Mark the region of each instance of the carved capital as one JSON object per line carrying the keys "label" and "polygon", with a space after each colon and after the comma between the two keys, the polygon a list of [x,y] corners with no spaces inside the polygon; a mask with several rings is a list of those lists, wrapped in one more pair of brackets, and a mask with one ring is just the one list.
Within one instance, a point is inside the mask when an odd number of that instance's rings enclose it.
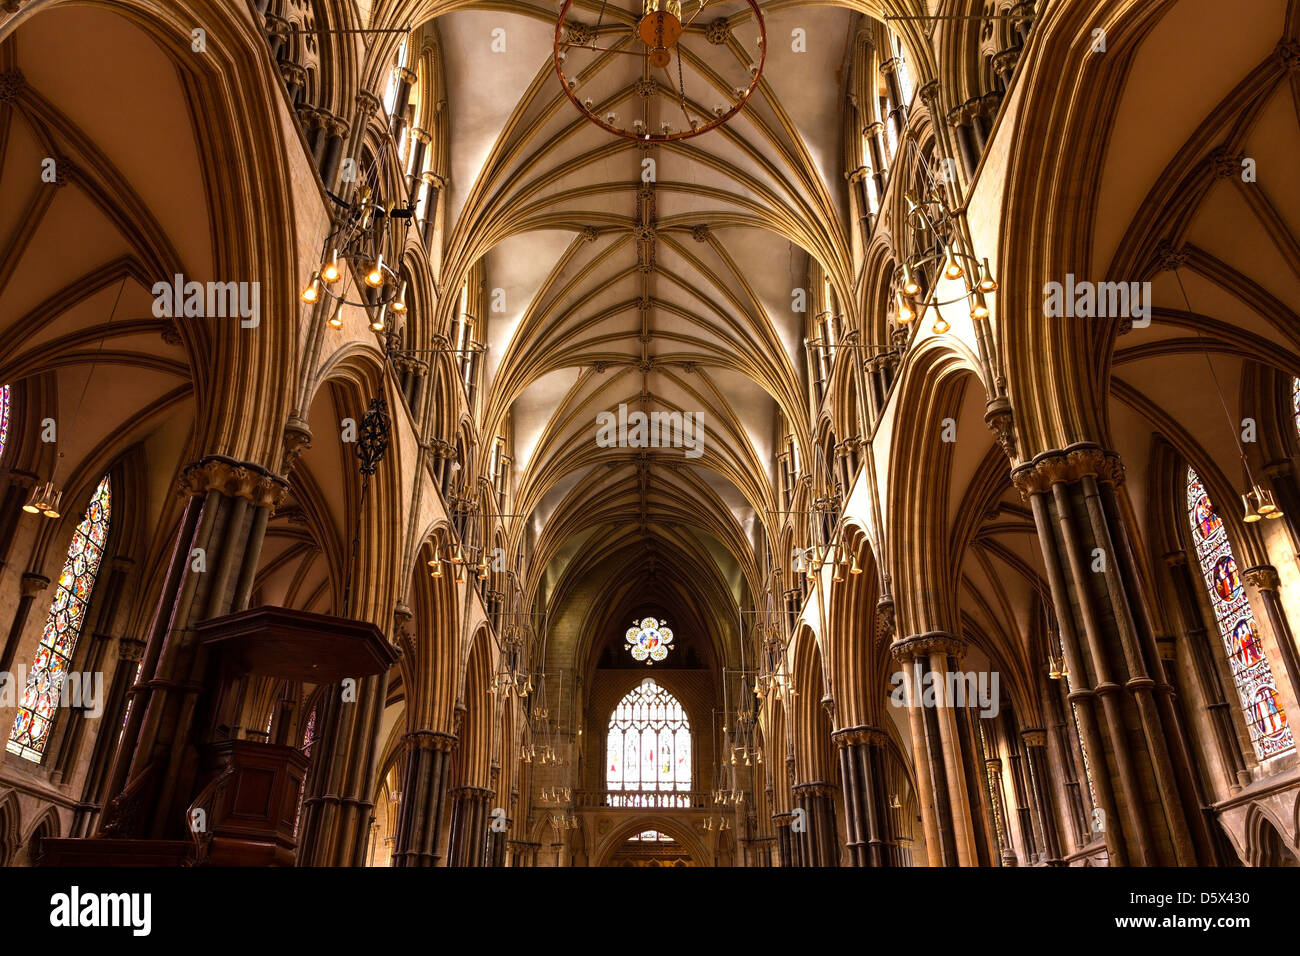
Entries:
{"label": "carved capital", "polygon": [[138,662],[142,659],[145,648],[145,642],[137,639],[123,637],[118,640],[118,650],[119,660],[134,662]]}
{"label": "carved capital", "polygon": [[892,642],[896,635],[896,615],[894,599],[889,595],[883,595],[878,600],[876,606],[876,642]]}
{"label": "carved capital", "polygon": [[294,414],[288,419],[283,432],[283,454],[280,470],[283,475],[289,476],[303,451],[311,447],[312,434],[306,421]]}
{"label": "carved capital", "polygon": [[27,572],[22,575],[20,584],[21,592],[24,597],[34,596],[45,590],[50,583],[50,579],[37,573]]}
{"label": "carved capital", "polygon": [[197,496],[215,490],[230,497],[244,497],[257,506],[275,507],[283,498],[288,489],[287,483],[282,479],[269,473],[255,465],[240,462],[219,456],[210,456],[186,467],[179,476],[177,492],[182,496]]}
{"label": "carved capital", "polygon": [[1276,591],[1280,583],[1279,575],[1275,567],[1268,565],[1261,565],[1247,569],[1244,573],[1245,580],[1252,586],[1262,591]]}
{"label": "carved capital", "polygon": [[1117,454],[1090,443],[1081,443],[1065,449],[1046,452],[1012,471],[1012,480],[1025,501],[1033,495],[1046,492],[1055,484],[1076,481],[1086,475],[1094,475],[1099,481],[1113,484],[1117,487],[1123,483],[1125,472],[1123,464]]}
{"label": "carved capital", "polygon": [[1021,736],[1027,747],[1046,747],[1046,733],[1044,729],[1031,728],[1022,730]]}
{"label": "carved capital", "polygon": [[890,648],[891,655],[898,661],[903,662],[920,657],[924,658],[936,653],[940,653],[960,659],[965,653],[967,642],[953,635],[942,632],[929,632],[894,642]]}
{"label": "carved capital", "polygon": [[1019,459],[1014,429],[1014,415],[1009,399],[1001,396],[988,403],[986,411],[985,421],[1005,454],[1013,463]]}

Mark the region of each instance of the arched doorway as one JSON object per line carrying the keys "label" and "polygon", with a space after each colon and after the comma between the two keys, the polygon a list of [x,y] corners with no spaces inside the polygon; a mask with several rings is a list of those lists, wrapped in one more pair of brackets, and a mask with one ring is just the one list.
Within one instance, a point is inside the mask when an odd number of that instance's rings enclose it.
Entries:
{"label": "arched doorway", "polygon": [[612,829],[593,855],[594,865],[600,867],[700,867],[713,865],[710,852],[696,832],[687,824],[663,814],[640,816]]}
{"label": "arched doorway", "polygon": [[651,829],[634,833],[612,852],[606,865],[613,867],[686,867],[695,865],[686,849],[665,831]]}

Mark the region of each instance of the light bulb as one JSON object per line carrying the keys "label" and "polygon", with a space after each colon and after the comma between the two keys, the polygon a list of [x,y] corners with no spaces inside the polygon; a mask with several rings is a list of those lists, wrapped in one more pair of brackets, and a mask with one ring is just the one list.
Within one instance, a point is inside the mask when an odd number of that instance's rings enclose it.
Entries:
{"label": "light bulb", "polygon": [[938,314],[932,326],[932,332],[935,334],[943,334],[949,331],[950,325],[946,319],[940,314]]}
{"label": "light bulb", "polygon": [[963,277],[964,272],[961,266],[956,259],[952,250],[951,246],[945,246],[946,255],[944,269],[944,276],[952,281]]}
{"label": "light bulb", "polygon": [[338,262],[338,249],[332,251],[330,262],[326,263],[320,271],[320,276],[326,283],[331,284],[339,280],[341,273]]}
{"label": "light bulb", "polygon": [[407,288],[407,283],[404,279],[400,285],[398,293],[392,304],[392,311],[400,314],[406,311],[406,306],[405,299]]}
{"label": "light bulb", "polygon": [[987,306],[982,293],[976,293],[975,303],[971,311],[971,318],[978,320],[987,318],[989,314]]}
{"label": "light bulb", "polygon": [[897,320],[899,325],[907,325],[915,318],[915,312],[909,304],[900,293],[897,297]]}
{"label": "light bulb", "polygon": [[385,328],[385,321],[387,305],[383,305],[379,310],[375,317],[371,322],[369,327],[376,332],[382,332]]}
{"label": "light bulb", "polygon": [[919,293],[920,289],[919,285],[916,281],[909,267],[905,264],[903,268],[903,285],[902,287],[903,293],[909,296],[913,296]]}
{"label": "light bulb", "polygon": [[1243,519],[1247,523],[1251,523],[1258,522],[1263,517],[1256,509],[1252,499],[1252,495],[1248,493],[1242,495],[1245,513]]}
{"label": "light bulb", "polygon": [[332,328],[337,330],[343,328],[342,309],[341,305],[326,322]]}
{"label": "light bulb", "polygon": [[376,288],[382,285],[384,281],[382,253],[377,258],[372,268],[365,277],[366,284],[372,287]]}
{"label": "light bulb", "polygon": [[319,299],[320,280],[319,273],[314,274],[310,283],[302,292],[300,296],[301,301],[307,304],[313,304]]}
{"label": "light bulb", "polygon": [[979,285],[979,289],[984,292],[992,292],[997,291],[998,285],[991,273],[988,263],[988,258],[982,259],[982,267]]}

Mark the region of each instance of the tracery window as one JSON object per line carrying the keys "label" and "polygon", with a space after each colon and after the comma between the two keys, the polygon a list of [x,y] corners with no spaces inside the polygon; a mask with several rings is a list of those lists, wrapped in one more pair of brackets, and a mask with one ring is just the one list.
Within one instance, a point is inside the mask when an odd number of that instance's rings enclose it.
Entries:
{"label": "tracery window", "polygon": [[24,694],[7,743],[7,750],[37,763],[42,760],[71,660],[85,620],[108,534],[110,518],[111,494],[109,477],[105,476],[96,488],[82,520],[75,529],[41,640],[27,679]]}
{"label": "tracery window", "polygon": [[0,386],[0,458],[2,458],[8,435],[10,408],[10,389],[8,385]]}
{"label": "tracery window", "polygon": [[1293,379],[1292,399],[1293,415],[1298,432],[1300,432],[1300,378]]}
{"label": "tracery window", "polygon": [[610,804],[614,806],[643,806],[666,807],[689,806],[689,799],[682,791],[690,791],[692,778],[691,761],[692,740],[688,718],[677,698],[651,678],[647,678],[623,698],[612,713],[608,724],[606,790],[611,791]]}
{"label": "tracery window", "polygon": [[1197,473],[1189,467],[1187,474],[1187,506],[1200,566],[1207,588],[1252,743],[1260,760],[1293,750],[1294,742],[1281,702],[1278,698],[1274,676],[1260,640],[1257,627],[1224,525],[1218,517]]}

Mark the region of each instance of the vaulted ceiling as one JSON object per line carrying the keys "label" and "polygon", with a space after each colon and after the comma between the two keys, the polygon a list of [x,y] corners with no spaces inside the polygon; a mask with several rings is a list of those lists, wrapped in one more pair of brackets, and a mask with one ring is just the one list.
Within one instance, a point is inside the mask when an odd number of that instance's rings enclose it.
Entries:
{"label": "vaulted ceiling", "polygon": [[[604,626],[618,628],[634,605],[658,600],[666,613],[734,641],[738,609],[759,586],[760,528],[780,526],[773,468],[778,413],[785,411],[802,443],[807,401],[802,371],[805,314],[792,311],[792,290],[806,287],[811,253],[846,300],[851,281],[842,162],[843,65],[854,14],[841,8],[806,7],[767,16],[768,52],[760,83],[743,112],[720,129],[649,149],[591,124],[565,96],[553,64],[554,12],[459,11],[437,18],[444,51],[451,141],[450,238],[444,277],[483,259],[486,288],[505,309],[489,316],[484,420],[489,433],[508,419],[514,432],[516,511],[529,515],[543,600],[559,615],[580,595],[602,594]],[[707,110],[733,93],[715,79],[739,65],[743,76],[760,45],[747,3],[713,3],[687,33],[681,79],[689,100]],[[644,116],[650,128],[686,122],[658,96],[637,97],[637,79],[678,86],[677,57],[669,70],[652,70],[638,57],[610,53],[568,57],[580,82],[575,94],[605,111]],[[596,415],[624,404],[633,409],[703,413],[704,454],[688,460],[681,449],[600,448],[596,443]],[[566,19],[594,29],[597,48],[634,50],[632,3],[583,6]],[[728,46],[709,45],[700,34],[716,18],[727,18],[733,33]],[[504,30],[505,52],[492,53],[493,30]],[[795,26],[806,31],[806,52],[790,41]],[[703,73],[700,56],[715,66],[715,76]]]}

